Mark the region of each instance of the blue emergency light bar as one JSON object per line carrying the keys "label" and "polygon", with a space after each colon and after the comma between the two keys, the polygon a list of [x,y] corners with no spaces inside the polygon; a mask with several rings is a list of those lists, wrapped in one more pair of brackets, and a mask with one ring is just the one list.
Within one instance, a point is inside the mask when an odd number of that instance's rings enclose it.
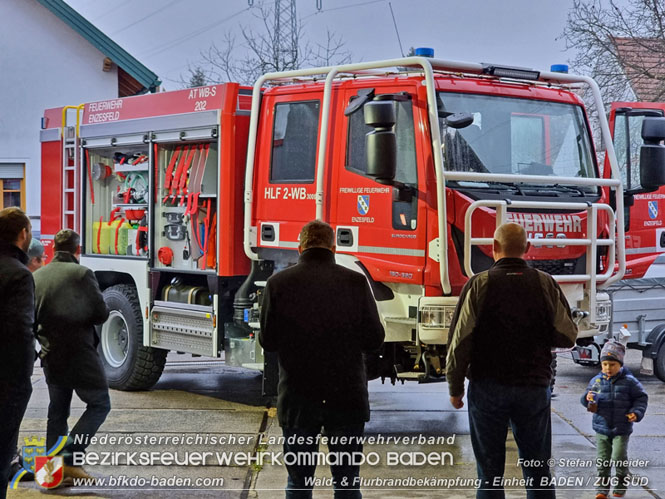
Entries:
{"label": "blue emergency light bar", "polygon": [[569,66],[565,64],[552,64],[550,70],[552,72],[563,73],[567,74],[569,70]]}
{"label": "blue emergency light bar", "polygon": [[434,57],[434,50],[433,48],[425,47],[419,47],[414,49],[414,55],[417,56],[432,58]]}

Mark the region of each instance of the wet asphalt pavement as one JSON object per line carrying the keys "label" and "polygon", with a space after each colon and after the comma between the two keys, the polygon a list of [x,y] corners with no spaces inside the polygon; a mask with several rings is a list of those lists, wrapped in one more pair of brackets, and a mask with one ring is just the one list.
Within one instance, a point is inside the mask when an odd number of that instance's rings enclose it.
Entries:
{"label": "wet asphalt pavement", "polygon": [[[112,411],[97,435],[100,440],[89,447],[88,458],[99,460],[84,467],[99,480],[96,486],[63,487],[48,491],[31,482],[21,482],[16,490],[9,490],[8,498],[43,497],[47,495],[89,497],[211,497],[283,498],[286,475],[279,439],[281,433],[270,401],[261,397],[261,376],[255,371],[227,367],[221,362],[170,354],[166,370],[153,390],[145,392],[112,392]],[[449,406],[446,383],[392,385],[370,382],[371,419],[366,428],[362,491],[365,498],[440,497],[461,498],[474,497],[475,466],[465,408],[458,411]],[[558,374],[552,406],[554,472],[558,486],[557,497],[595,497],[595,446],[590,415],[579,403],[579,397],[597,369],[574,365],[569,354],[560,354]],[[626,364],[643,383],[651,399],[645,420],[635,425],[629,448],[634,485],[629,489],[627,498],[665,497],[665,384],[654,377],[639,375],[640,352],[628,351]],[[21,429],[21,437],[45,436],[48,395],[41,369],[36,369],[33,379],[34,392]],[[509,434],[506,463],[507,497],[525,497],[514,441]],[[332,497],[328,468],[319,466],[314,498]],[[71,422],[82,413],[82,404],[75,398]]]}

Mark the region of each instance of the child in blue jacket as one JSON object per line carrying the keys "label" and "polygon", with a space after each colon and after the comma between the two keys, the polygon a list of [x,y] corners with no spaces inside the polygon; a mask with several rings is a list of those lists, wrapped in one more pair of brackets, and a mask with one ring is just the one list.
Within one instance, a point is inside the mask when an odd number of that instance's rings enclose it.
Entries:
{"label": "child in blue jacket", "polygon": [[[627,447],[633,423],[642,420],[647,409],[648,397],[640,382],[623,366],[625,347],[612,339],[606,343],[601,352],[602,371],[590,381],[585,394],[581,397],[581,402],[590,412],[594,412],[592,426],[596,433],[597,453],[598,489],[596,499],[607,499],[611,485],[614,485],[613,497],[623,497],[626,493],[628,469]],[[610,477],[613,463],[616,470],[615,480]]]}

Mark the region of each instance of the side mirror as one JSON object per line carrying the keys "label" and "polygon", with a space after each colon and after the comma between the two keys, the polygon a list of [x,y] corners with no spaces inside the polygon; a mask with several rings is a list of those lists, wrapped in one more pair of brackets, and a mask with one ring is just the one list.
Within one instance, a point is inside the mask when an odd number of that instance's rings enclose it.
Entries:
{"label": "side mirror", "polygon": [[449,115],[445,117],[445,121],[446,125],[452,128],[457,129],[461,129],[467,127],[473,123],[474,119],[473,114],[469,113],[455,113]]}
{"label": "side mirror", "polygon": [[665,147],[662,143],[665,138],[665,118],[659,117],[645,117],[642,124],[642,139],[645,141],[640,150],[640,183],[642,187],[646,192],[656,190],[665,184]]}
{"label": "side mirror", "polygon": [[351,101],[345,110],[343,115],[348,116],[354,113],[361,107],[366,103],[374,98],[375,90],[374,88],[369,88],[365,89],[360,89],[355,97],[353,97]]}
{"label": "side mirror", "polygon": [[375,129],[366,135],[366,150],[367,174],[376,179],[377,182],[390,185],[393,183],[396,173],[396,156],[397,146],[395,133],[393,129],[396,122],[396,115],[393,101],[372,101],[365,104],[364,109],[365,124]]}

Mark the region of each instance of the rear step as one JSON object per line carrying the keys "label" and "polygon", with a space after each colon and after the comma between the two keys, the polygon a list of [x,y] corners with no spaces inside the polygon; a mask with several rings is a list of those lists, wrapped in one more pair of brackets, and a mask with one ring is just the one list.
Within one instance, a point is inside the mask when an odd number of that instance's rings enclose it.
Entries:
{"label": "rear step", "polygon": [[446,381],[445,373],[440,376],[432,376],[427,373],[422,372],[418,371],[408,371],[398,372],[398,366],[395,366],[397,380],[399,380],[403,382],[408,381],[416,381],[420,384],[429,383],[437,383]]}

